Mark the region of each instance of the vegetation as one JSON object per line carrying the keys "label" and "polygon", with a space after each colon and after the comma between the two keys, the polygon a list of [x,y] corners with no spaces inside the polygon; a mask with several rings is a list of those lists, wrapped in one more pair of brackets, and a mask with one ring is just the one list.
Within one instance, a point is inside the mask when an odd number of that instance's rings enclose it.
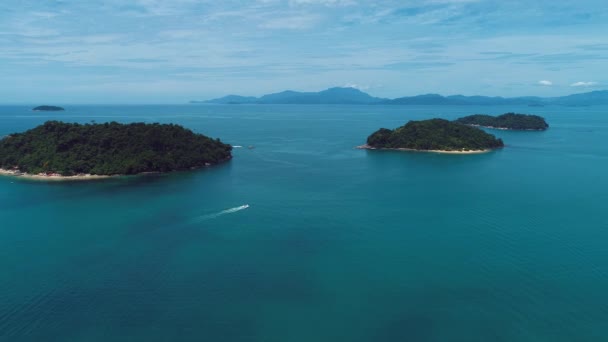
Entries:
{"label": "vegetation", "polygon": [[84,173],[97,175],[134,174],[145,172],[164,172],[194,168],[216,164],[231,158],[231,146],[179,126],[172,124],[146,124],[142,123],[122,124],[115,122],[100,124],[73,124],[54,121],[49,121],[42,125],[22,133],[12,134],[0,140],[0,167],[6,169],[15,169],[29,173],[58,173],[65,176]]}
{"label": "vegetation", "polygon": [[394,130],[382,128],[368,137],[367,141],[367,145],[374,148],[387,148],[391,149],[402,148],[420,150],[442,150],[446,151],[467,150],[479,150],[497,148],[505,146],[501,140],[479,129],[441,119],[431,119],[420,121],[410,121],[405,125]]}
{"label": "vegetation", "polygon": [[468,125],[482,126],[484,127],[518,130],[544,130],[549,127],[544,118],[535,115],[531,115],[511,113],[507,113],[496,117],[493,116],[480,114],[472,115],[457,119],[456,122]]}
{"label": "vegetation", "polygon": [[32,109],[35,111],[63,111],[64,109],[64,108],[56,106],[52,106],[44,105],[43,106],[39,106]]}

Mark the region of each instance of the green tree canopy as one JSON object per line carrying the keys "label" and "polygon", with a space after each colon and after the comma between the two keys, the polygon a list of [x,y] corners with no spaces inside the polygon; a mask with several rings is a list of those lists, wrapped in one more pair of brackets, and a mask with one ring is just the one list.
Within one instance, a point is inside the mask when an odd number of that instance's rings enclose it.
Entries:
{"label": "green tree canopy", "polygon": [[57,106],[41,105],[43,106],[39,106],[32,109],[35,111],[63,111],[64,109],[64,108]]}
{"label": "green tree canopy", "polygon": [[455,120],[456,122],[468,125],[472,125],[495,128],[519,130],[544,130],[549,127],[544,118],[536,115],[532,115],[513,113],[506,113],[495,117],[483,114],[477,114],[464,117]]}
{"label": "green tree canopy", "polygon": [[479,129],[441,119],[431,119],[420,121],[410,121],[405,125],[394,130],[383,128],[380,129],[368,137],[367,142],[368,145],[375,148],[403,148],[421,150],[443,150],[447,151],[462,150],[477,150],[497,148],[504,146],[502,140]]}
{"label": "green tree canopy", "polygon": [[223,143],[218,139],[213,139],[174,124],[150,124],[140,123],[122,124],[115,122],[99,124],[87,124],[65,123],[57,121],[49,121],[44,124],[23,133],[12,134],[0,140],[0,168],[17,168],[21,171],[30,173],[55,172],[66,176],[82,173],[101,175],[134,174],[145,172],[163,172],[182,170],[216,164],[231,158],[231,146]]}

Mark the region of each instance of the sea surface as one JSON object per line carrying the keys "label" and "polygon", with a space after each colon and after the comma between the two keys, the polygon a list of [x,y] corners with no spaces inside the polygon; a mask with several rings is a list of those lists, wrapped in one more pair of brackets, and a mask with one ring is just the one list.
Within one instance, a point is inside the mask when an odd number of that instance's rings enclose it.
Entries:
{"label": "sea surface", "polygon": [[[49,120],[76,122],[173,122],[237,146],[232,162],[198,171],[87,182],[39,182],[0,176],[0,341],[263,341],[267,342],[384,341],[608,341],[608,107],[540,107],[272,105],[73,106],[62,112],[31,112],[32,106],[0,106],[0,136],[28,129]],[[410,120],[440,117],[451,119],[475,113],[501,114],[509,110],[544,115],[551,126],[546,132],[490,131],[507,143],[503,150],[477,155],[441,155],[428,153],[356,150],[379,127],[395,128]]]}

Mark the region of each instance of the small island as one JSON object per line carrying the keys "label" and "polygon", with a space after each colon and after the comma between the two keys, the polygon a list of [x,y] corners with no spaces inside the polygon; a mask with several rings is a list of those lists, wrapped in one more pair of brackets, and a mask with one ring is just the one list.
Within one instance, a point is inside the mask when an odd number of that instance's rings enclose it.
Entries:
{"label": "small island", "polygon": [[538,131],[545,130],[549,127],[544,118],[536,115],[532,115],[513,113],[507,113],[495,117],[490,115],[478,114],[468,116],[457,119],[456,122],[467,125],[494,129],[511,130],[533,130]]}
{"label": "small island", "polygon": [[429,119],[431,120],[411,121],[403,126],[393,130],[382,128],[370,135],[367,140],[367,144],[357,147],[361,149],[383,149],[461,154],[472,153],[480,153],[503,147],[504,145],[502,140],[479,129],[461,124],[442,119]]}
{"label": "small island", "polygon": [[32,109],[34,111],[64,111],[65,109],[61,107],[57,106],[41,105],[43,106],[39,106]]}
{"label": "small island", "polygon": [[115,122],[99,124],[82,124],[48,121],[42,125],[22,133],[11,134],[0,140],[0,174],[42,179],[92,179],[117,175],[131,175],[145,173],[160,173],[199,168],[218,164],[231,159],[231,145],[225,144],[218,139],[213,139],[180,126],[172,124],[150,124],[140,123],[122,124]]}

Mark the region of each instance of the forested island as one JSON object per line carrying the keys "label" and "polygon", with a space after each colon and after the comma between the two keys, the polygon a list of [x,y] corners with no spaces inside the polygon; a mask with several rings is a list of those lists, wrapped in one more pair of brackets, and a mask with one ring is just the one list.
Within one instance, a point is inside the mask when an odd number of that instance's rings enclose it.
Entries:
{"label": "forested island", "polygon": [[43,106],[39,106],[32,109],[34,111],[64,111],[65,109],[61,107],[57,106],[41,105]]}
{"label": "forested island", "polygon": [[83,124],[48,121],[42,125],[22,133],[11,134],[0,140],[0,167],[4,173],[52,176],[96,175],[100,176],[119,175],[130,175],[151,172],[164,172],[184,170],[214,165],[230,159],[232,147],[223,143],[218,139],[213,139],[180,126],[172,124],[150,124],[140,123],[122,124],[115,122],[99,124]]}
{"label": "forested island", "polygon": [[461,124],[442,119],[429,119],[431,120],[411,121],[404,125],[393,130],[382,128],[370,135],[367,139],[367,144],[358,147],[364,149],[385,149],[442,152],[447,153],[475,153],[484,152],[504,146],[503,141],[479,129]]}
{"label": "forested island", "polygon": [[545,130],[549,127],[544,118],[536,115],[521,114],[515,113],[507,113],[495,117],[490,115],[478,114],[468,116],[460,118],[454,121],[463,124],[473,126],[478,126],[488,128],[514,130]]}

